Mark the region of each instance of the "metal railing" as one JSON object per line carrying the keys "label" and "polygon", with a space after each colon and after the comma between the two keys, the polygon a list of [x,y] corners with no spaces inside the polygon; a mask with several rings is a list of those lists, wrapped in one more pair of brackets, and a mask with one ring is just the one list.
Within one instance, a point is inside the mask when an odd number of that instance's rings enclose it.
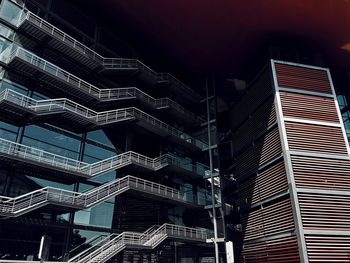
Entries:
{"label": "metal railing", "polygon": [[65,98],[41,100],[36,100],[9,89],[4,89],[0,94],[0,101],[3,100],[9,101],[19,106],[41,115],[65,111],[72,113],[82,118],[93,126],[101,126],[124,121],[135,119],[146,122],[148,124],[166,132],[170,135],[187,142],[201,149],[207,148],[207,144],[181,131],[134,107],[98,112],[92,110],[75,102]]}
{"label": "metal railing", "polygon": [[169,224],[164,224],[160,226],[155,226],[142,233],[128,232],[124,232],[118,235],[114,233],[99,243],[76,256],[70,259],[69,262],[75,263],[92,262],[103,262],[111,258],[121,251],[127,246],[133,246],[142,247],[150,249],[154,249],[158,245],[167,238],[171,238],[189,240],[200,242],[206,242],[207,236],[206,230],[186,227]]}
{"label": "metal railing", "polygon": [[51,63],[20,47],[15,46],[8,57],[8,62],[10,62],[13,58],[18,57],[45,72],[78,89],[88,94],[101,101],[108,101],[125,99],[130,98],[136,98],[156,109],[160,109],[166,107],[173,109],[186,117],[196,121],[199,123],[203,122],[204,120],[174,101],[166,97],[157,99],[134,87],[106,89],[101,89],[73,75]]}
{"label": "metal railing", "polygon": [[40,189],[15,197],[8,197],[0,196],[0,215],[10,217],[15,217],[49,204],[76,209],[85,209],[90,208],[104,201],[116,196],[129,190],[133,190],[146,193],[151,195],[160,196],[163,198],[183,203],[196,205],[193,200],[189,200],[177,190],[173,188],[129,175],[84,192],[75,192],[51,187],[47,187]]}
{"label": "metal railing", "polygon": [[39,28],[56,39],[60,41],[69,47],[75,50],[103,66],[104,68],[109,69],[136,69],[141,71],[152,77],[157,81],[170,81],[187,94],[191,94],[191,96],[200,100],[202,99],[202,96],[190,88],[172,75],[168,73],[158,73],[140,61],[136,59],[118,58],[106,58],[89,48],[75,39],[54,26],[38,16],[25,9],[24,10],[24,14],[21,19],[19,23],[19,28],[23,25],[25,21],[29,21],[33,25]]}
{"label": "metal railing", "polygon": [[103,57],[94,51],[59,29],[43,19],[24,8],[23,14],[19,22],[19,27],[27,20],[32,24],[38,27],[45,32],[50,35],[61,41],[72,48],[77,50],[81,53],[94,60],[100,63],[103,63]]}
{"label": "metal railing", "polygon": [[78,174],[84,177],[92,178],[110,171],[114,170],[133,164],[155,171],[156,171],[170,165],[176,166],[204,177],[204,173],[198,174],[197,171],[197,166],[203,166],[203,164],[184,164],[183,161],[176,156],[170,154],[166,154],[156,158],[150,158],[132,151],[125,152],[91,164],[51,153],[34,147],[28,146],[0,138],[0,155],[6,155],[10,158],[19,159],[28,162],[33,162],[54,168],[62,169],[72,173]]}

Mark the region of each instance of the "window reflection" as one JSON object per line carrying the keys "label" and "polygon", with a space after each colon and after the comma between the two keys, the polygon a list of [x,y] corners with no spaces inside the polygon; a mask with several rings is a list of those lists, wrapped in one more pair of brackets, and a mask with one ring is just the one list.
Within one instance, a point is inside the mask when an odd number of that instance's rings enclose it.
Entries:
{"label": "window reflection", "polygon": [[114,203],[110,202],[105,202],[92,208],[76,212],[75,214],[74,223],[77,224],[84,225],[97,226],[109,228],[112,226],[113,213],[114,207]]}
{"label": "window reflection", "polygon": [[19,20],[21,16],[22,12],[22,10],[20,7],[13,3],[7,0],[3,0],[0,6],[0,17],[6,21],[16,26],[19,24]]}
{"label": "window reflection", "polygon": [[26,127],[23,140],[23,144],[35,147],[46,151],[66,157],[70,158],[77,159],[79,155],[80,141],[74,138],[37,126],[32,125],[27,127]]}

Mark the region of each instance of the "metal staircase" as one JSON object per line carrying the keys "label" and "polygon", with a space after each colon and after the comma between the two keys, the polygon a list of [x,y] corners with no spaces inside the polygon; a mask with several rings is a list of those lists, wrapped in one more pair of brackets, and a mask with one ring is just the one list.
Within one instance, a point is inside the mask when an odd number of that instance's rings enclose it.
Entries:
{"label": "metal staircase", "polygon": [[163,198],[173,202],[181,203],[188,206],[195,207],[201,207],[191,200],[187,200],[178,190],[146,180],[128,175],[122,178],[118,179],[85,192],[75,192],[49,187],[42,188],[16,197],[8,197],[0,196],[0,216],[9,217],[16,217],[32,211],[47,205],[53,205],[74,210],[78,210],[90,208],[99,204],[104,201],[130,190],[140,192],[144,195]]}
{"label": "metal staircase", "polygon": [[0,139],[0,158],[19,161],[33,165],[47,167],[52,170],[57,170],[84,178],[92,178],[110,171],[122,168],[132,164],[145,169],[156,171],[166,167],[175,167],[177,172],[182,172],[187,175],[198,177],[203,177],[207,167],[204,165],[199,163],[195,165],[184,164],[178,157],[168,154],[162,155],[156,158],[152,158],[130,151],[93,163],[87,163],[68,158],[48,152],[43,150],[17,143],[4,139]]}
{"label": "metal staircase", "polygon": [[185,94],[189,94],[184,97],[185,99],[196,103],[202,99],[201,95],[191,89],[186,85],[169,73],[158,73],[144,64],[140,61],[136,59],[116,58],[106,58],[86,46],[64,32],[28,10],[24,8],[18,28],[41,41],[50,37],[48,45],[62,52],[91,69],[101,69],[101,71],[112,71],[113,73],[117,72],[132,73],[138,72],[155,83],[167,83],[172,84],[174,90],[180,91],[178,95]]}
{"label": "metal staircase", "polygon": [[[64,118],[76,124],[74,125],[64,125],[69,129],[73,130],[85,128],[86,129],[94,129],[108,125],[129,121],[136,120],[136,124],[150,130],[155,133],[161,136],[169,136],[174,140],[191,148],[202,149],[206,148],[207,144],[169,125],[134,107],[98,112],[92,110],[75,102],[65,98],[41,100],[36,100],[9,89],[6,89],[0,92],[0,102],[4,106],[0,108],[5,114],[1,114],[15,122],[21,116],[23,119],[44,117],[45,120],[58,114],[60,115],[60,119]],[[13,114],[18,118],[11,118]],[[57,124],[57,119],[54,123]]]}
{"label": "metal staircase", "polygon": [[40,78],[44,81],[49,82],[68,93],[88,101],[92,100],[96,103],[101,103],[109,101],[118,101],[128,99],[137,99],[145,105],[154,109],[162,109],[167,108],[183,120],[194,125],[199,125],[204,120],[199,117],[176,102],[166,97],[157,99],[134,87],[124,88],[101,89],[87,82],[64,70],[21,47],[13,46],[6,63],[10,66],[12,66],[17,70],[28,74],[40,72]]}
{"label": "metal staircase", "polygon": [[201,242],[206,242],[207,238],[206,230],[201,229],[191,228],[169,224],[164,224],[160,226],[154,226],[142,233],[128,232],[124,232],[118,235],[116,234],[112,234],[94,246],[86,250],[69,260],[68,262],[75,263],[102,263],[107,261],[120,252],[125,248],[153,249],[163,242],[167,238],[184,241]]}

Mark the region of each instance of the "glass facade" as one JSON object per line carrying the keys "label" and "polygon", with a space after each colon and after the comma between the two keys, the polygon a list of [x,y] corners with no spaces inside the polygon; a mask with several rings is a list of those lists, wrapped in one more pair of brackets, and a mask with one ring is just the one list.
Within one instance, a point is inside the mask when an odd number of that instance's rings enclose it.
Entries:
{"label": "glass facade", "polygon": [[[198,161],[185,156],[188,152],[166,138],[153,139],[153,131],[148,141],[148,135],[132,126],[115,124],[105,127],[82,128],[78,134],[72,125],[81,125],[75,118],[71,108],[48,114],[39,110],[35,101],[41,101],[41,107],[59,107],[51,100],[58,97],[65,98],[96,111],[114,110],[121,106],[118,101],[103,106],[103,102],[78,96],[72,92],[65,92],[63,87],[46,78],[47,74],[55,75],[56,79],[75,84],[65,71],[59,70],[55,63],[61,60],[64,53],[52,51],[52,47],[41,46],[36,36],[23,36],[20,30],[12,29],[8,26],[20,27],[24,17],[23,7],[9,0],[2,0],[0,6],[0,17],[5,24],[0,23],[0,58],[4,65],[1,69],[0,94],[3,96],[0,101],[0,109],[10,108],[6,114],[14,114],[13,118],[0,118],[0,150],[10,155],[0,166],[0,196],[15,197],[26,194],[39,193],[45,189],[61,192],[61,201],[65,198],[69,199],[69,191],[90,193],[129,175],[141,179],[145,186],[153,185],[150,191],[143,190],[140,195],[133,192],[101,199],[99,203],[86,209],[73,209],[68,206],[52,204],[34,209],[20,215],[14,220],[10,218],[0,222],[0,259],[36,260],[41,236],[47,235],[51,236],[50,260],[61,260],[91,246],[99,237],[131,230],[143,231],[152,226],[167,223],[186,226],[183,217],[189,208],[175,202],[165,202],[166,198],[157,200],[157,193],[152,193],[157,189],[159,194],[169,195],[169,190],[176,192],[172,198],[178,195],[181,200],[193,205],[207,205],[208,196],[201,179],[207,168]],[[48,17],[63,29],[83,42],[100,49],[112,50],[127,54],[133,53],[106,30],[102,29],[100,39],[93,39],[100,27],[83,14],[67,19],[59,18],[67,15],[65,1],[54,1],[51,7],[43,1],[30,0],[28,5],[44,17]],[[132,160],[142,165],[128,164],[120,169],[108,169],[97,176],[85,167],[92,167],[97,170],[103,162],[124,152],[126,148],[154,159],[162,149],[172,149],[172,153],[180,152],[182,157],[173,155],[177,160],[175,170],[150,168],[148,159],[142,164],[143,157]],[[9,58],[19,45],[25,49],[23,59],[30,64],[40,68],[40,73],[22,72],[21,66],[10,66]],[[78,74],[87,68],[74,61],[78,77],[84,79],[85,75]],[[39,55],[51,63],[43,64],[40,58],[33,58],[32,54]],[[16,92],[16,97],[5,97],[5,92]],[[73,25],[78,17],[82,18],[79,24]],[[113,45],[108,47],[108,39],[113,39]],[[116,160],[109,165],[116,165],[120,158]],[[185,130],[180,124],[178,130]],[[73,15],[77,10],[69,10]],[[148,198],[148,194],[153,194],[152,198]],[[98,198],[99,191],[94,198]],[[67,56],[66,60],[73,59]],[[134,106],[131,100],[130,107]],[[62,164],[66,160],[66,166]]]}

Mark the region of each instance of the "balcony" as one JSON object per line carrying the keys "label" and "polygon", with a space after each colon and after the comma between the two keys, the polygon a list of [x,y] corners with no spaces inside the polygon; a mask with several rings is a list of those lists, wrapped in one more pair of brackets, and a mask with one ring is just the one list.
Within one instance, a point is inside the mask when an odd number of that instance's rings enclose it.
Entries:
{"label": "balcony", "polygon": [[176,175],[186,180],[191,180],[204,177],[205,171],[209,168],[201,164],[184,164],[178,157],[168,154],[162,155],[156,158],[152,158],[130,151],[90,164],[61,156],[40,149],[9,141],[4,139],[0,139],[0,159],[6,163],[15,164],[18,169],[25,167],[26,172],[34,171],[43,177],[52,180],[61,181],[65,183],[71,183],[77,180],[90,179],[106,173],[112,171],[128,167],[140,171],[158,171],[162,169],[168,170]]}
{"label": "balcony", "polygon": [[101,89],[75,76],[47,61],[20,47],[14,47],[9,56],[7,64],[16,70],[29,75],[35,74],[42,80],[53,85],[64,92],[72,96],[88,101],[96,103],[102,103],[111,101],[116,102],[128,99],[137,99],[145,106],[158,110],[168,108],[172,114],[174,116],[179,118],[189,125],[198,125],[203,122],[203,120],[190,111],[169,98],[162,98],[156,99],[136,88],[125,88]]}
{"label": "balcony", "polygon": [[158,73],[141,62],[137,59],[119,58],[107,58],[103,57],[96,52],[89,48],[38,16],[25,9],[22,18],[19,24],[19,29],[34,37],[42,42],[46,42],[51,47],[63,53],[83,65],[91,69],[100,68],[102,74],[111,74],[116,75],[121,74],[125,75],[136,74],[140,78],[151,84],[167,83],[170,88],[185,99],[197,103],[203,98],[201,96],[169,73]]}
{"label": "balcony", "polygon": [[136,108],[127,108],[98,112],[92,110],[86,107],[67,99],[59,99],[35,100],[12,90],[6,89],[0,93],[0,103],[2,106],[0,109],[0,115],[10,122],[40,121],[51,122],[56,125],[77,132],[96,129],[120,123],[126,124],[133,121],[133,125],[143,128],[162,137],[169,137],[169,140],[180,144],[192,150],[205,149],[207,144],[167,124]]}

